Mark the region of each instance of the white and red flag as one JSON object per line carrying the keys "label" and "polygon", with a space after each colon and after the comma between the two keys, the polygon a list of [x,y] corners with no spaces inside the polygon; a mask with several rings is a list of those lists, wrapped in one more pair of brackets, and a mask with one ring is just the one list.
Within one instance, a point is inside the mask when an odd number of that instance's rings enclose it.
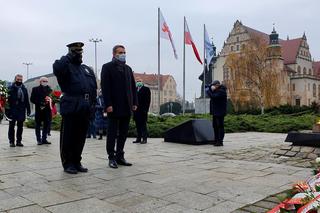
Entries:
{"label": "white and red flag", "polygon": [[160,36],[161,38],[169,40],[171,44],[173,49],[174,55],[175,58],[178,59],[177,53],[174,43],[171,31],[170,30],[160,10],[160,26],[159,24],[160,30]]}
{"label": "white and red flag", "polygon": [[198,51],[194,43],[189,29],[187,23],[186,19],[185,21],[185,28],[184,26],[185,32],[184,31],[185,37],[185,44],[190,45],[192,45],[193,50],[196,57],[200,64],[202,64],[202,62],[199,55]]}

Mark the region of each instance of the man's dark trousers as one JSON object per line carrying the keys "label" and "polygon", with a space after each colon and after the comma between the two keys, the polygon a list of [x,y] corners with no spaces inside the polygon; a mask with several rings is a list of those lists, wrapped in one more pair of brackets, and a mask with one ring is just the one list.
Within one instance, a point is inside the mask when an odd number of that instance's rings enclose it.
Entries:
{"label": "man's dark trousers", "polygon": [[[42,111],[35,113],[37,114],[35,117],[35,124],[36,122],[35,129],[36,137],[38,142],[44,142],[46,141],[49,128],[50,117],[51,115],[51,111],[43,110]],[[42,134],[42,138],[41,135],[41,124],[43,121]]]}
{"label": "man's dark trousers", "polygon": [[[116,117],[110,116],[108,119],[108,129],[107,142],[106,146],[109,160],[113,160],[122,159],[124,155],[124,151],[123,151],[129,127],[130,117],[131,116],[120,117]],[[116,151],[114,150],[115,146],[115,142],[116,144]]]}
{"label": "man's dark trousers", "polygon": [[15,125],[17,122],[17,126],[16,139],[17,143],[20,143],[22,139],[23,125],[24,121],[11,120],[10,122],[9,120],[9,128],[8,135],[9,141],[10,143],[14,143],[15,141]]}
{"label": "man's dark trousers", "polygon": [[224,136],[225,135],[224,130],[224,116],[213,116],[212,123],[214,129],[215,139],[216,142],[223,142]]}
{"label": "man's dark trousers", "polygon": [[137,131],[137,137],[138,141],[140,139],[147,139],[148,134],[147,127],[147,115],[148,117],[147,113],[137,113],[135,116],[135,120]]}
{"label": "man's dark trousers", "polygon": [[[86,134],[88,129],[89,123],[89,115],[85,114],[77,113],[79,114],[66,115],[62,116],[61,130],[60,139],[60,149],[62,164],[64,168],[66,168],[71,165],[79,165],[81,161],[81,156],[84,146],[86,138]],[[66,128],[69,131],[65,131]],[[75,132],[77,134],[71,134]]]}

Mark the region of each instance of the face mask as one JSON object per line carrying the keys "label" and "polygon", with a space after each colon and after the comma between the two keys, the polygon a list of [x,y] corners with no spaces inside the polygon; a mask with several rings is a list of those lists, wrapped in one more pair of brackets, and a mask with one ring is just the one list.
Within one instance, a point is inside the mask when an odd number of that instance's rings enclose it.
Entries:
{"label": "face mask", "polygon": [[49,84],[46,82],[42,82],[41,85],[45,87]]}
{"label": "face mask", "polygon": [[18,86],[21,86],[22,84],[22,82],[17,81],[14,83]]}
{"label": "face mask", "polygon": [[124,62],[126,62],[126,54],[119,54],[121,55],[117,55],[116,57],[119,61]]}
{"label": "face mask", "polygon": [[138,87],[142,87],[143,85],[143,83],[141,82],[137,82],[136,85]]}

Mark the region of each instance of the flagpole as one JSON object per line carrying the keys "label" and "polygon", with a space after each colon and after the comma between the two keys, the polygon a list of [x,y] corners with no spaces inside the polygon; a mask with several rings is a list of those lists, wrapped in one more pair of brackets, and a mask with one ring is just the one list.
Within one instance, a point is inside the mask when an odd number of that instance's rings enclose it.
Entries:
{"label": "flagpole", "polygon": [[206,97],[205,86],[206,82],[206,78],[205,74],[206,76],[205,70],[206,72],[206,65],[208,62],[209,61],[205,61],[206,46],[204,45],[206,45],[205,42],[205,34],[206,28],[204,23],[203,40],[204,38],[203,42],[204,40],[203,56],[203,63],[204,61],[203,66],[203,92],[204,108],[204,114],[206,114]]}
{"label": "flagpole", "polygon": [[157,78],[158,82],[158,110],[160,116],[160,9],[158,6],[158,80]]}
{"label": "flagpole", "polygon": [[183,41],[183,99],[182,104],[183,116],[185,113],[185,38],[186,26],[185,28],[186,24],[186,19],[184,16],[184,26]]}

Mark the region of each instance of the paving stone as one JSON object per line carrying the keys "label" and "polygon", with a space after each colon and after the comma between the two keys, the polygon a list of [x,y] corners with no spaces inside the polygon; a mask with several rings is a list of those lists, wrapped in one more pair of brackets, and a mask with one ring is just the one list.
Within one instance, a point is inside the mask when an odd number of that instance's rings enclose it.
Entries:
{"label": "paving stone", "polygon": [[172,204],[170,205],[165,206],[163,207],[157,208],[152,212],[159,213],[200,213],[203,211],[198,211],[193,209],[189,209],[185,207],[175,204]]}
{"label": "paving stone", "polygon": [[309,154],[308,154],[307,158],[311,159],[315,159],[319,156],[317,154],[311,153]]}
{"label": "paving stone", "polygon": [[276,197],[275,197],[271,196],[273,197],[268,197],[265,199],[263,200],[275,203],[280,203],[280,200]]}
{"label": "paving stone", "polygon": [[289,151],[284,155],[290,157],[294,157],[297,153],[298,152]]}
{"label": "paving stone", "polygon": [[77,201],[58,205],[52,206],[45,208],[49,211],[53,213],[57,213],[66,212],[66,209],[68,213],[77,213],[81,212],[100,213],[105,212],[103,213],[118,212],[128,212],[128,211],[120,209],[120,208],[114,205],[104,201],[102,201],[96,198],[89,198],[91,199],[81,200]]}
{"label": "paving stone", "polygon": [[320,148],[315,148],[315,151],[314,149],[313,153],[318,155],[319,157],[320,153]]}
{"label": "paving stone", "polygon": [[296,156],[297,157],[303,158],[307,158],[309,153],[302,152],[298,152]]}
{"label": "paving stone", "polygon": [[241,204],[233,201],[225,201],[203,211],[205,213],[224,213],[233,211],[243,206],[245,204]]}
{"label": "paving stone", "polygon": [[284,155],[289,151],[287,150],[278,150],[273,154],[280,155]]}
{"label": "paving stone", "polygon": [[36,205],[31,205],[33,206],[30,206],[19,208],[13,210],[9,210],[8,213],[51,213],[45,209],[41,207]]}
{"label": "paving stone", "polygon": [[13,198],[12,198],[0,200],[0,211],[4,211],[13,209],[26,206],[31,205],[34,203],[30,201],[21,197],[15,197]]}
{"label": "paving stone", "polygon": [[300,152],[301,150],[301,146],[293,146],[291,150],[292,151],[296,152]]}
{"label": "paving stone", "polygon": [[291,150],[295,147],[290,145],[285,144],[287,145],[283,145],[279,148],[282,150],[290,150],[294,151],[295,150]]}
{"label": "paving stone", "polygon": [[302,146],[301,148],[301,152],[304,152],[309,153],[313,152],[315,148],[314,147],[310,147]]}
{"label": "paving stone", "polygon": [[247,206],[243,208],[240,209],[242,210],[246,210],[252,213],[266,213],[269,209],[259,207],[251,205],[249,206]]}
{"label": "paving stone", "polygon": [[275,203],[263,200],[258,202],[257,202],[253,204],[253,205],[264,208],[268,209],[272,209],[275,205]]}
{"label": "paving stone", "polygon": [[140,203],[134,206],[130,206],[129,208],[126,209],[131,213],[142,213],[157,212],[157,209],[162,207],[170,205],[172,202],[167,201],[159,199],[151,199],[145,202]]}

